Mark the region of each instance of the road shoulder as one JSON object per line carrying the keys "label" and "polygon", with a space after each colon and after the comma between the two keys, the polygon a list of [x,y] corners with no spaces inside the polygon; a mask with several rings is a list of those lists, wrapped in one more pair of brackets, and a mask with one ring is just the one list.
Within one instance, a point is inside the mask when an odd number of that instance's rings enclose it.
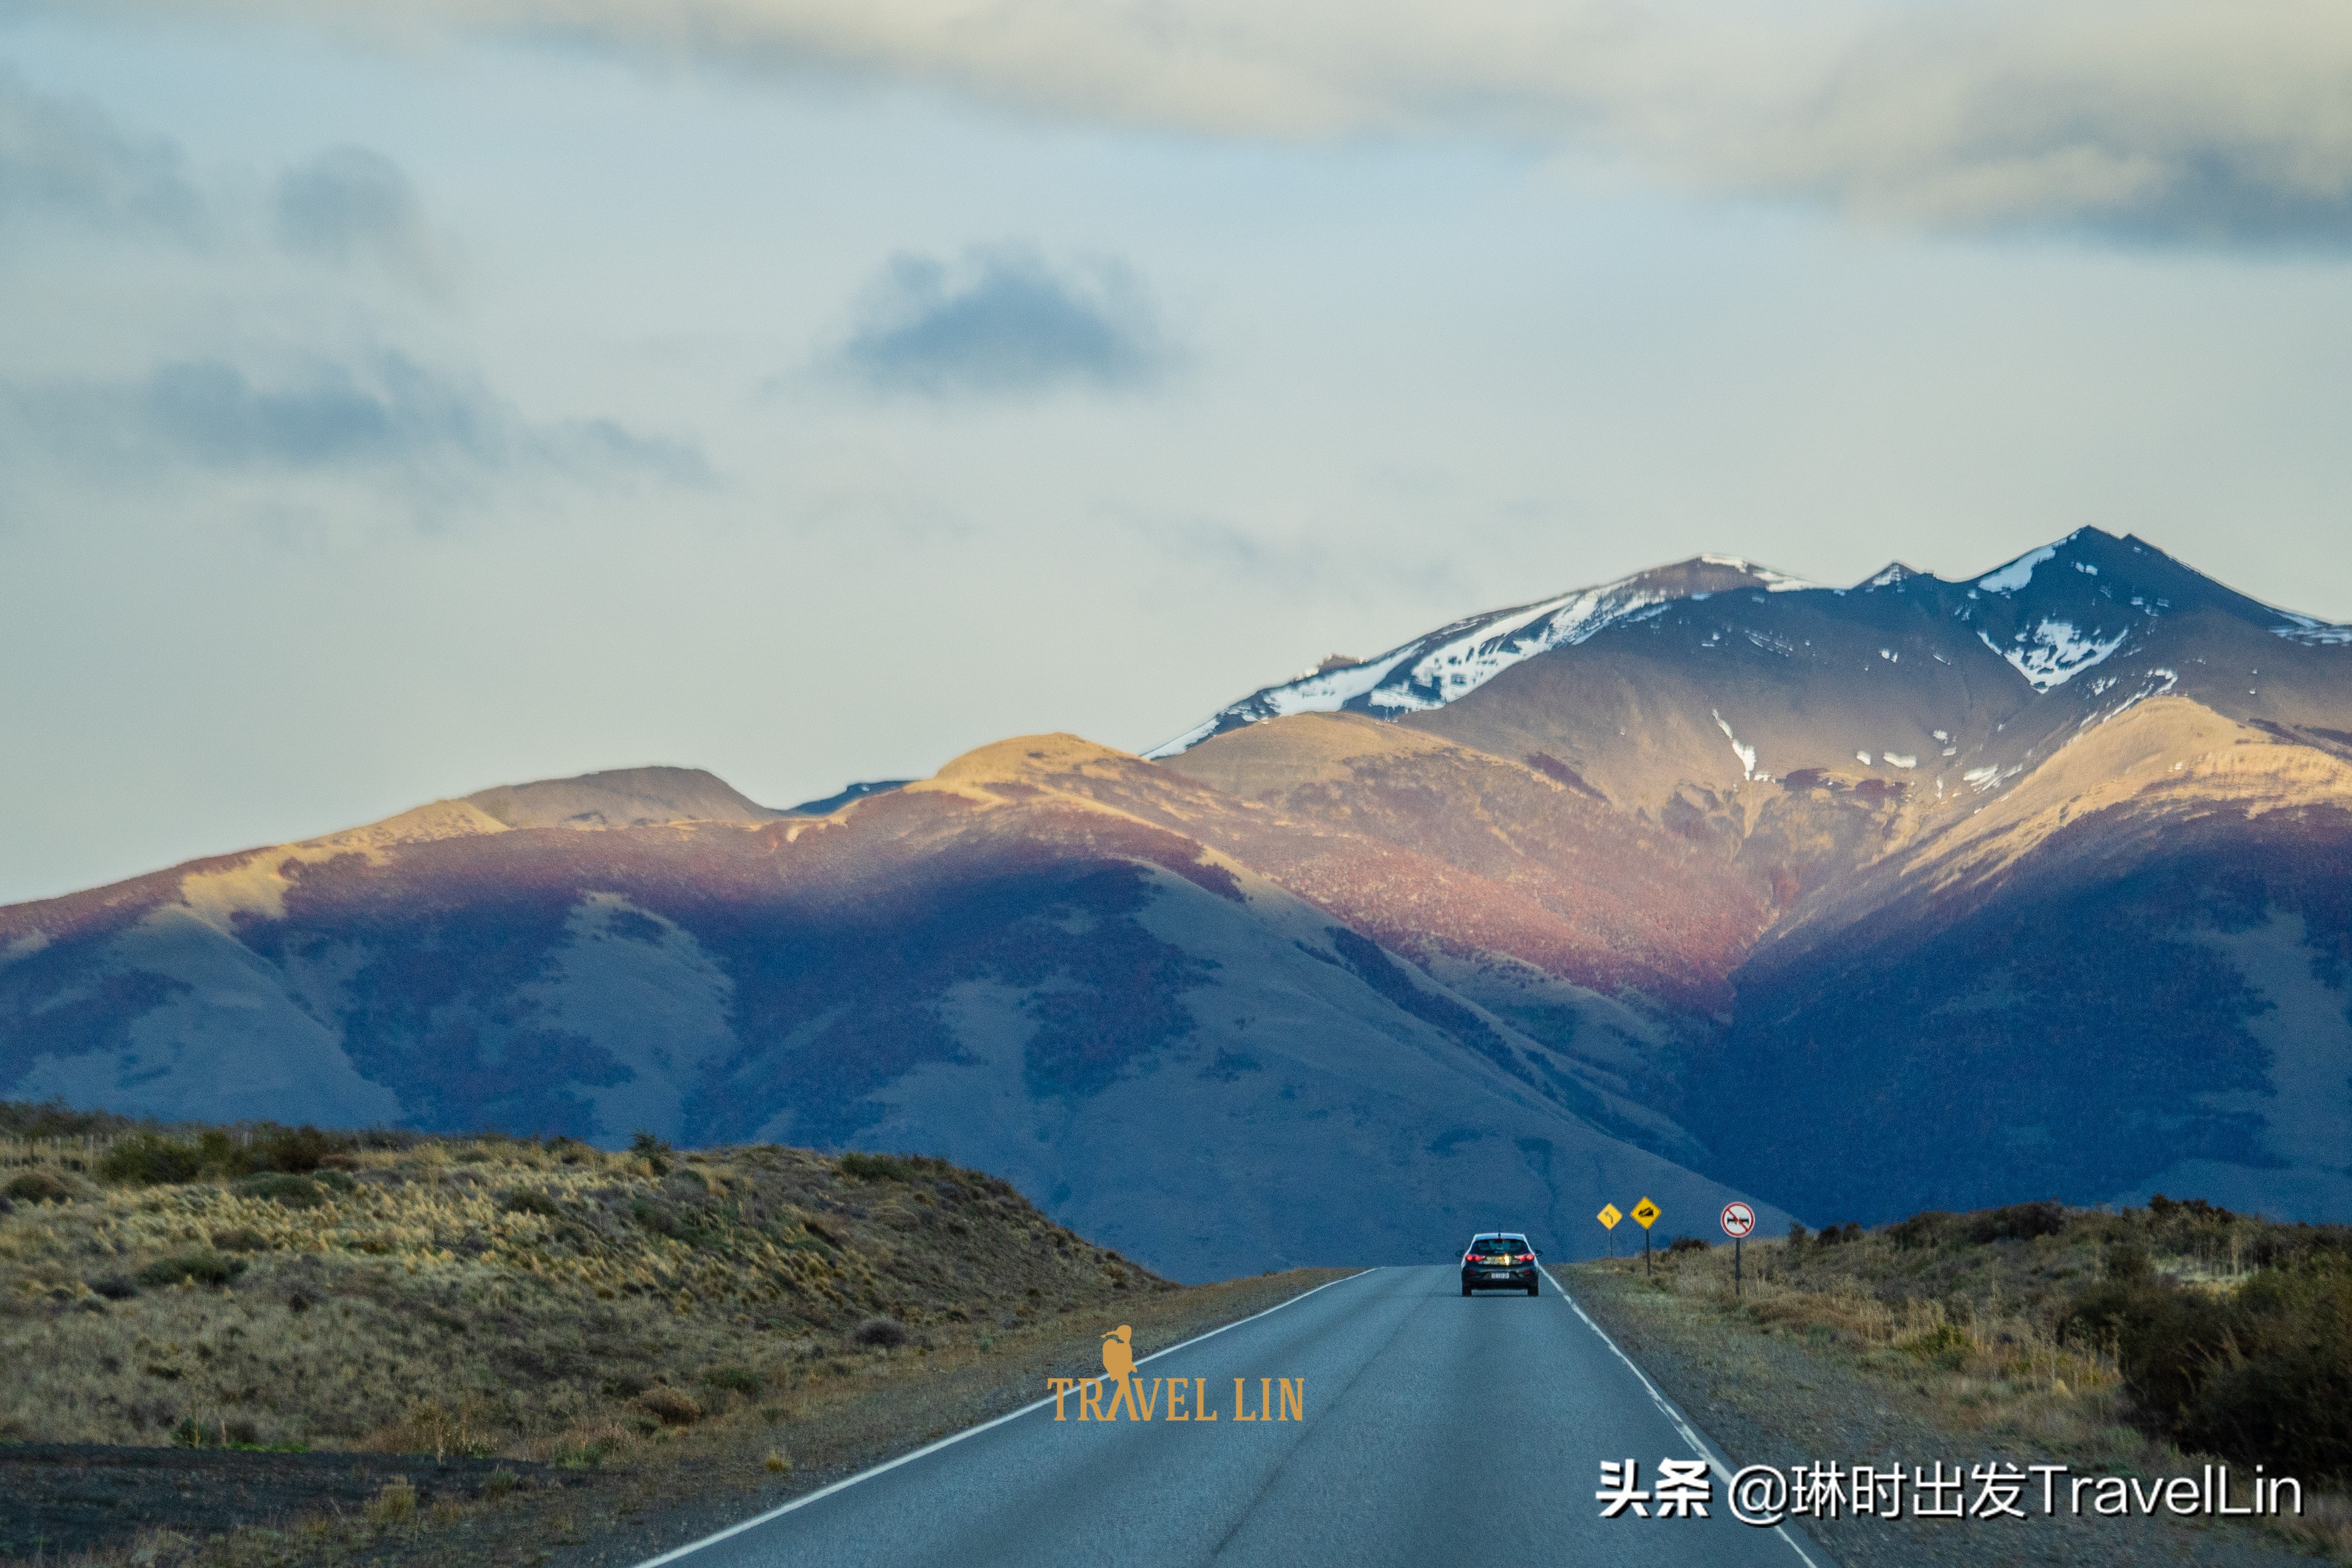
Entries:
{"label": "road shoulder", "polygon": [[[1560,1284],[1722,1450],[1734,1466],[1902,1461],[1905,1465],[2068,1462],[2068,1458],[2000,1432],[1961,1429],[1908,1387],[1862,1373],[1836,1351],[1767,1333],[1710,1291],[1680,1289],[1670,1277],[1647,1284],[1638,1266],[1584,1264],[1559,1270]],[[2025,1520],[1808,1519],[1804,1529],[1845,1568],[1913,1568],[1922,1563],[1973,1568],[2030,1561],[2071,1568],[2119,1568],[2155,1563],[2211,1568],[2278,1568],[2319,1563],[2273,1536],[2238,1525],[2189,1525],[2165,1519],[2060,1518]]]}

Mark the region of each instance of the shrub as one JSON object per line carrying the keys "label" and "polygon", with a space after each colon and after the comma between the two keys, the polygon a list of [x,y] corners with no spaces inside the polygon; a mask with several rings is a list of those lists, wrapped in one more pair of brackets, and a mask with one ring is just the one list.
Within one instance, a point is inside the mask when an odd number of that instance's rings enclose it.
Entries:
{"label": "shrub", "polygon": [[[1908,1250],[1937,1246],[1951,1234],[1958,1217],[1947,1212],[1929,1210],[1916,1214],[1887,1227],[1887,1235],[1898,1249]],[[1823,1239],[1828,1240],[1828,1233],[1824,1232]]]}
{"label": "shrub", "polygon": [[319,1171],[331,1158],[346,1151],[347,1141],[326,1134],[314,1127],[305,1126],[294,1129],[272,1128],[266,1130],[243,1151],[247,1169],[303,1175]]}
{"label": "shrub", "polygon": [[211,1287],[226,1286],[243,1273],[247,1266],[242,1259],[224,1257],[211,1250],[197,1250],[155,1261],[140,1269],[135,1276],[137,1285],[160,1289],[186,1282]]}
{"label": "shrub", "polygon": [[2062,1340],[2112,1344],[2127,1389],[2145,1413],[2169,1430],[2194,1395],[2205,1369],[2231,1337],[2229,1307],[2200,1292],[2186,1291],[2164,1280],[2143,1276],[2110,1279],[2078,1296],[2060,1321]]}
{"label": "shrub", "polygon": [[689,1396],[679,1391],[667,1387],[655,1387],[645,1393],[638,1401],[642,1407],[667,1426],[688,1426],[700,1419],[703,1414],[701,1406]]}
{"label": "shrub", "polygon": [[2177,1431],[2183,1446],[2337,1481],[2352,1479],[2352,1268],[2327,1259],[2290,1269],[2262,1271],[2251,1279],[2230,1305],[2230,1333],[2206,1366],[2195,1393],[2181,1412]]}
{"label": "shrub", "polygon": [[645,1160],[656,1178],[667,1175],[671,1168],[669,1156],[674,1152],[667,1143],[646,1131],[639,1131],[633,1138],[631,1151],[633,1154]]}
{"label": "shrub", "polygon": [[237,1227],[215,1233],[212,1238],[213,1246],[219,1250],[235,1253],[256,1253],[270,1249],[270,1243],[257,1232],[247,1227]]}
{"label": "shrub", "polygon": [[502,1206],[509,1212],[529,1214],[549,1217],[560,1217],[564,1211],[551,1196],[538,1189],[518,1188],[505,1194]]}
{"label": "shrub", "polygon": [[75,1195],[74,1189],[58,1175],[46,1170],[35,1169],[17,1175],[8,1183],[5,1190],[6,1197],[21,1202],[67,1202]]}
{"label": "shrub", "polygon": [[1807,1241],[1809,1233],[1806,1226],[1800,1221],[1792,1220],[1789,1227],[1787,1238],[1790,1248],[1793,1251],[1801,1249]]}
{"label": "shrub", "polygon": [[778,1449],[771,1449],[767,1454],[763,1462],[764,1468],[771,1474],[782,1474],[790,1472],[793,1467],[793,1460]]}
{"label": "shrub", "polygon": [[1983,1211],[1969,1215],[1966,1234],[1970,1241],[1982,1246],[2001,1239],[2029,1240],[2039,1237],[2059,1235],[2067,1226],[2064,1206],[2054,1201],[2040,1201]]}
{"label": "shrub", "polygon": [[1710,1244],[1701,1237],[1683,1235],[1675,1237],[1666,1249],[1669,1257],[1709,1250]]}
{"label": "shrub", "polygon": [[93,1292],[103,1299],[119,1301],[134,1298],[139,1294],[137,1284],[128,1273],[112,1271],[89,1278],[86,1283]]}
{"label": "shrub", "polygon": [[764,1390],[764,1382],[756,1373],[741,1366],[719,1366],[706,1370],[699,1380],[707,1386],[715,1390],[735,1392],[749,1397],[755,1397]]}
{"label": "shrub", "polygon": [[239,1190],[250,1196],[275,1202],[288,1208],[307,1209],[320,1206],[327,1201],[318,1183],[307,1175],[272,1173],[250,1176],[239,1184]]}
{"label": "shrub", "polygon": [[851,1337],[855,1343],[866,1346],[887,1348],[904,1345],[908,1338],[906,1327],[897,1320],[885,1316],[876,1316],[863,1321],[852,1331]]}
{"label": "shrub", "polygon": [[388,1528],[409,1522],[416,1517],[418,1495],[413,1484],[405,1479],[397,1479],[384,1484],[376,1496],[366,1507],[367,1517],[380,1528]]}
{"label": "shrub", "polygon": [[104,1180],[135,1185],[170,1184],[193,1181],[201,1173],[203,1163],[199,1150],[189,1145],[172,1142],[151,1133],[142,1133],[116,1142],[100,1163],[100,1174]]}
{"label": "shrub", "polygon": [[840,1156],[837,1167],[845,1176],[862,1181],[897,1180],[905,1181],[915,1179],[916,1172],[906,1161],[897,1157],[852,1152]]}

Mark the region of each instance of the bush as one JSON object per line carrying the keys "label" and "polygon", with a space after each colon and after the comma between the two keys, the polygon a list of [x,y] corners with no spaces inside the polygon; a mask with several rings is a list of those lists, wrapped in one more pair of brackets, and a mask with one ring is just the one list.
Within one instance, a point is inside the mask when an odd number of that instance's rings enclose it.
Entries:
{"label": "bush", "polygon": [[839,1171],[845,1176],[861,1181],[913,1181],[919,1173],[904,1158],[852,1152],[841,1156],[837,1163]]}
{"label": "bush", "polygon": [[1950,1235],[1958,1217],[1947,1212],[1929,1210],[1916,1214],[1887,1227],[1887,1235],[1898,1249],[1908,1250],[1937,1246]]}
{"label": "bush", "polygon": [[307,1174],[320,1171],[331,1159],[347,1151],[347,1140],[331,1136],[308,1125],[294,1129],[267,1128],[242,1152],[247,1168],[293,1174]]}
{"label": "bush", "polygon": [[537,1189],[519,1188],[507,1193],[501,1205],[508,1212],[530,1214],[548,1217],[559,1217],[564,1213],[560,1205],[547,1194]]}
{"label": "bush", "polygon": [[656,1387],[642,1394],[639,1405],[667,1426],[688,1426],[700,1419],[703,1414],[701,1406],[689,1396],[677,1390],[666,1387]]}
{"label": "bush", "polygon": [[151,1288],[163,1288],[187,1282],[211,1287],[226,1286],[242,1274],[247,1266],[242,1259],[225,1257],[209,1249],[194,1251],[156,1261],[140,1269],[135,1276],[136,1284]]}
{"label": "bush", "polygon": [[248,1177],[239,1184],[239,1190],[249,1196],[275,1202],[288,1208],[307,1209],[322,1205],[327,1200],[318,1183],[304,1174],[266,1173]]}
{"label": "bush", "polygon": [[866,1319],[852,1331],[851,1339],[857,1344],[872,1347],[896,1347],[906,1343],[908,1336],[906,1327],[895,1319],[884,1315]]}
{"label": "bush", "polygon": [[238,1227],[213,1234],[213,1246],[219,1250],[234,1253],[256,1253],[268,1250],[271,1244],[258,1233],[247,1227]]}
{"label": "bush", "polygon": [[97,1295],[106,1300],[119,1301],[135,1298],[139,1294],[137,1284],[128,1273],[114,1271],[92,1277],[86,1281],[89,1288]]}
{"label": "bush", "polygon": [[2231,1332],[2207,1364],[2194,1395],[2181,1413],[2177,1430],[2181,1446],[2340,1482],[2352,1478],[2352,1268],[2322,1260],[2292,1269],[2262,1271],[2248,1281],[2231,1306]]}
{"label": "bush", "polygon": [[1790,1248],[1793,1251],[1801,1249],[1807,1241],[1809,1233],[1806,1226],[1800,1221],[1792,1220],[1789,1227],[1787,1238]]}
{"label": "bush", "polygon": [[2035,1237],[2060,1234],[2066,1227],[2065,1207],[2054,1201],[2041,1201],[1979,1212],[1969,1215],[1966,1234],[1970,1241],[1982,1246],[2001,1239],[2029,1240]]}
{"label": "bush", "polygon": [[670,1157],[674,1152],[667,1142],[646,1131],[639,1131],[633,1137],[631,1152],[646,1161],[656,1177],[667,1176],[671,1168]]}
{"label": "bush", "polygon": [[1675,1237],[1666,1249],[1668,1256],[1673,1256],[1708,1251],[1711,1244],[1700,1237],[1684,1235]]}
{"label": "bush", "polygon": [[170,1184],[193,1181],[202,1173],[203,1163],[200,1152],[193,1146],[169,1141],[151,1133],[142,1133],[116,1142],[100,1163],[99,1174],[107,1181],[137,1185]]}
{"label": "bush", "polygon": [[74,1189],[58,1175],[46,1170],[35,1169],[17,1175],[9,1182],[5,1190],[6,1197],[20,1202],[67,1202],[75,1196]]}
{"label": "bush", "polygon": [[756,1373],[741,1366],[721,1366],[709,1369],[702,1373],[700,1382],[713,1390],[736,1392],[749,1397],[755,1397],[764,1391],[764,1382]]}

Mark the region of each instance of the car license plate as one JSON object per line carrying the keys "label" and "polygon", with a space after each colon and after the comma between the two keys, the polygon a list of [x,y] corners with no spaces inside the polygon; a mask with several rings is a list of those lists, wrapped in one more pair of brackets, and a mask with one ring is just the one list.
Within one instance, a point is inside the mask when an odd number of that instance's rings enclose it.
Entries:
{"label": "car license plate", "polygon": [[1490,1279],[1507,1279],[1507,1272],[1499,1270],[1489,1270],[1486,1277]]}

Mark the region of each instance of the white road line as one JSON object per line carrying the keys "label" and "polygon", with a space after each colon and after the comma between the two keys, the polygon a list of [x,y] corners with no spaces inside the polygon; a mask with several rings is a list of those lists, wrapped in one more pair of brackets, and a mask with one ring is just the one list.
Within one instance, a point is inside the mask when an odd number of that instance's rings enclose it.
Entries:
{"label": "white road line", "polygon": [[[1050,1394],[1018,1409],[959,1432],[795,1499],[752,1518],[638,1563],[635,1568],[661,1568],[704,1548],[749,1531],[826,1497],[1034,1412],[1054,1402]],[[1271,1314],[1332,1286],[1366,1277],[1377,1269],[1368,1268],[1302,1292],[1262,1311],[1227,1324],[1137,1360],[1136,1365],[1142,1365]],[[1100,1382],[1099,1376],[1082,1382]]]}
{"label": "white road line", "polygon": [[[1725,1503],[1727,1508],[1733,1473],[1724,1458],[1685,1416],[1664,1395],[1643,1370],[1584,1310],[1540,1262],[1536,1266],[1558,1294],[1587,1326],[1639,1380],[1660,1411],[1722,1480],[1726,1489]],[[1806,1550],[1805,1546],[1783,1526],[1775,1525],[1772,1531],[1785,1542],[1808,1568],[1823,1568],[1823,1564]]]}

